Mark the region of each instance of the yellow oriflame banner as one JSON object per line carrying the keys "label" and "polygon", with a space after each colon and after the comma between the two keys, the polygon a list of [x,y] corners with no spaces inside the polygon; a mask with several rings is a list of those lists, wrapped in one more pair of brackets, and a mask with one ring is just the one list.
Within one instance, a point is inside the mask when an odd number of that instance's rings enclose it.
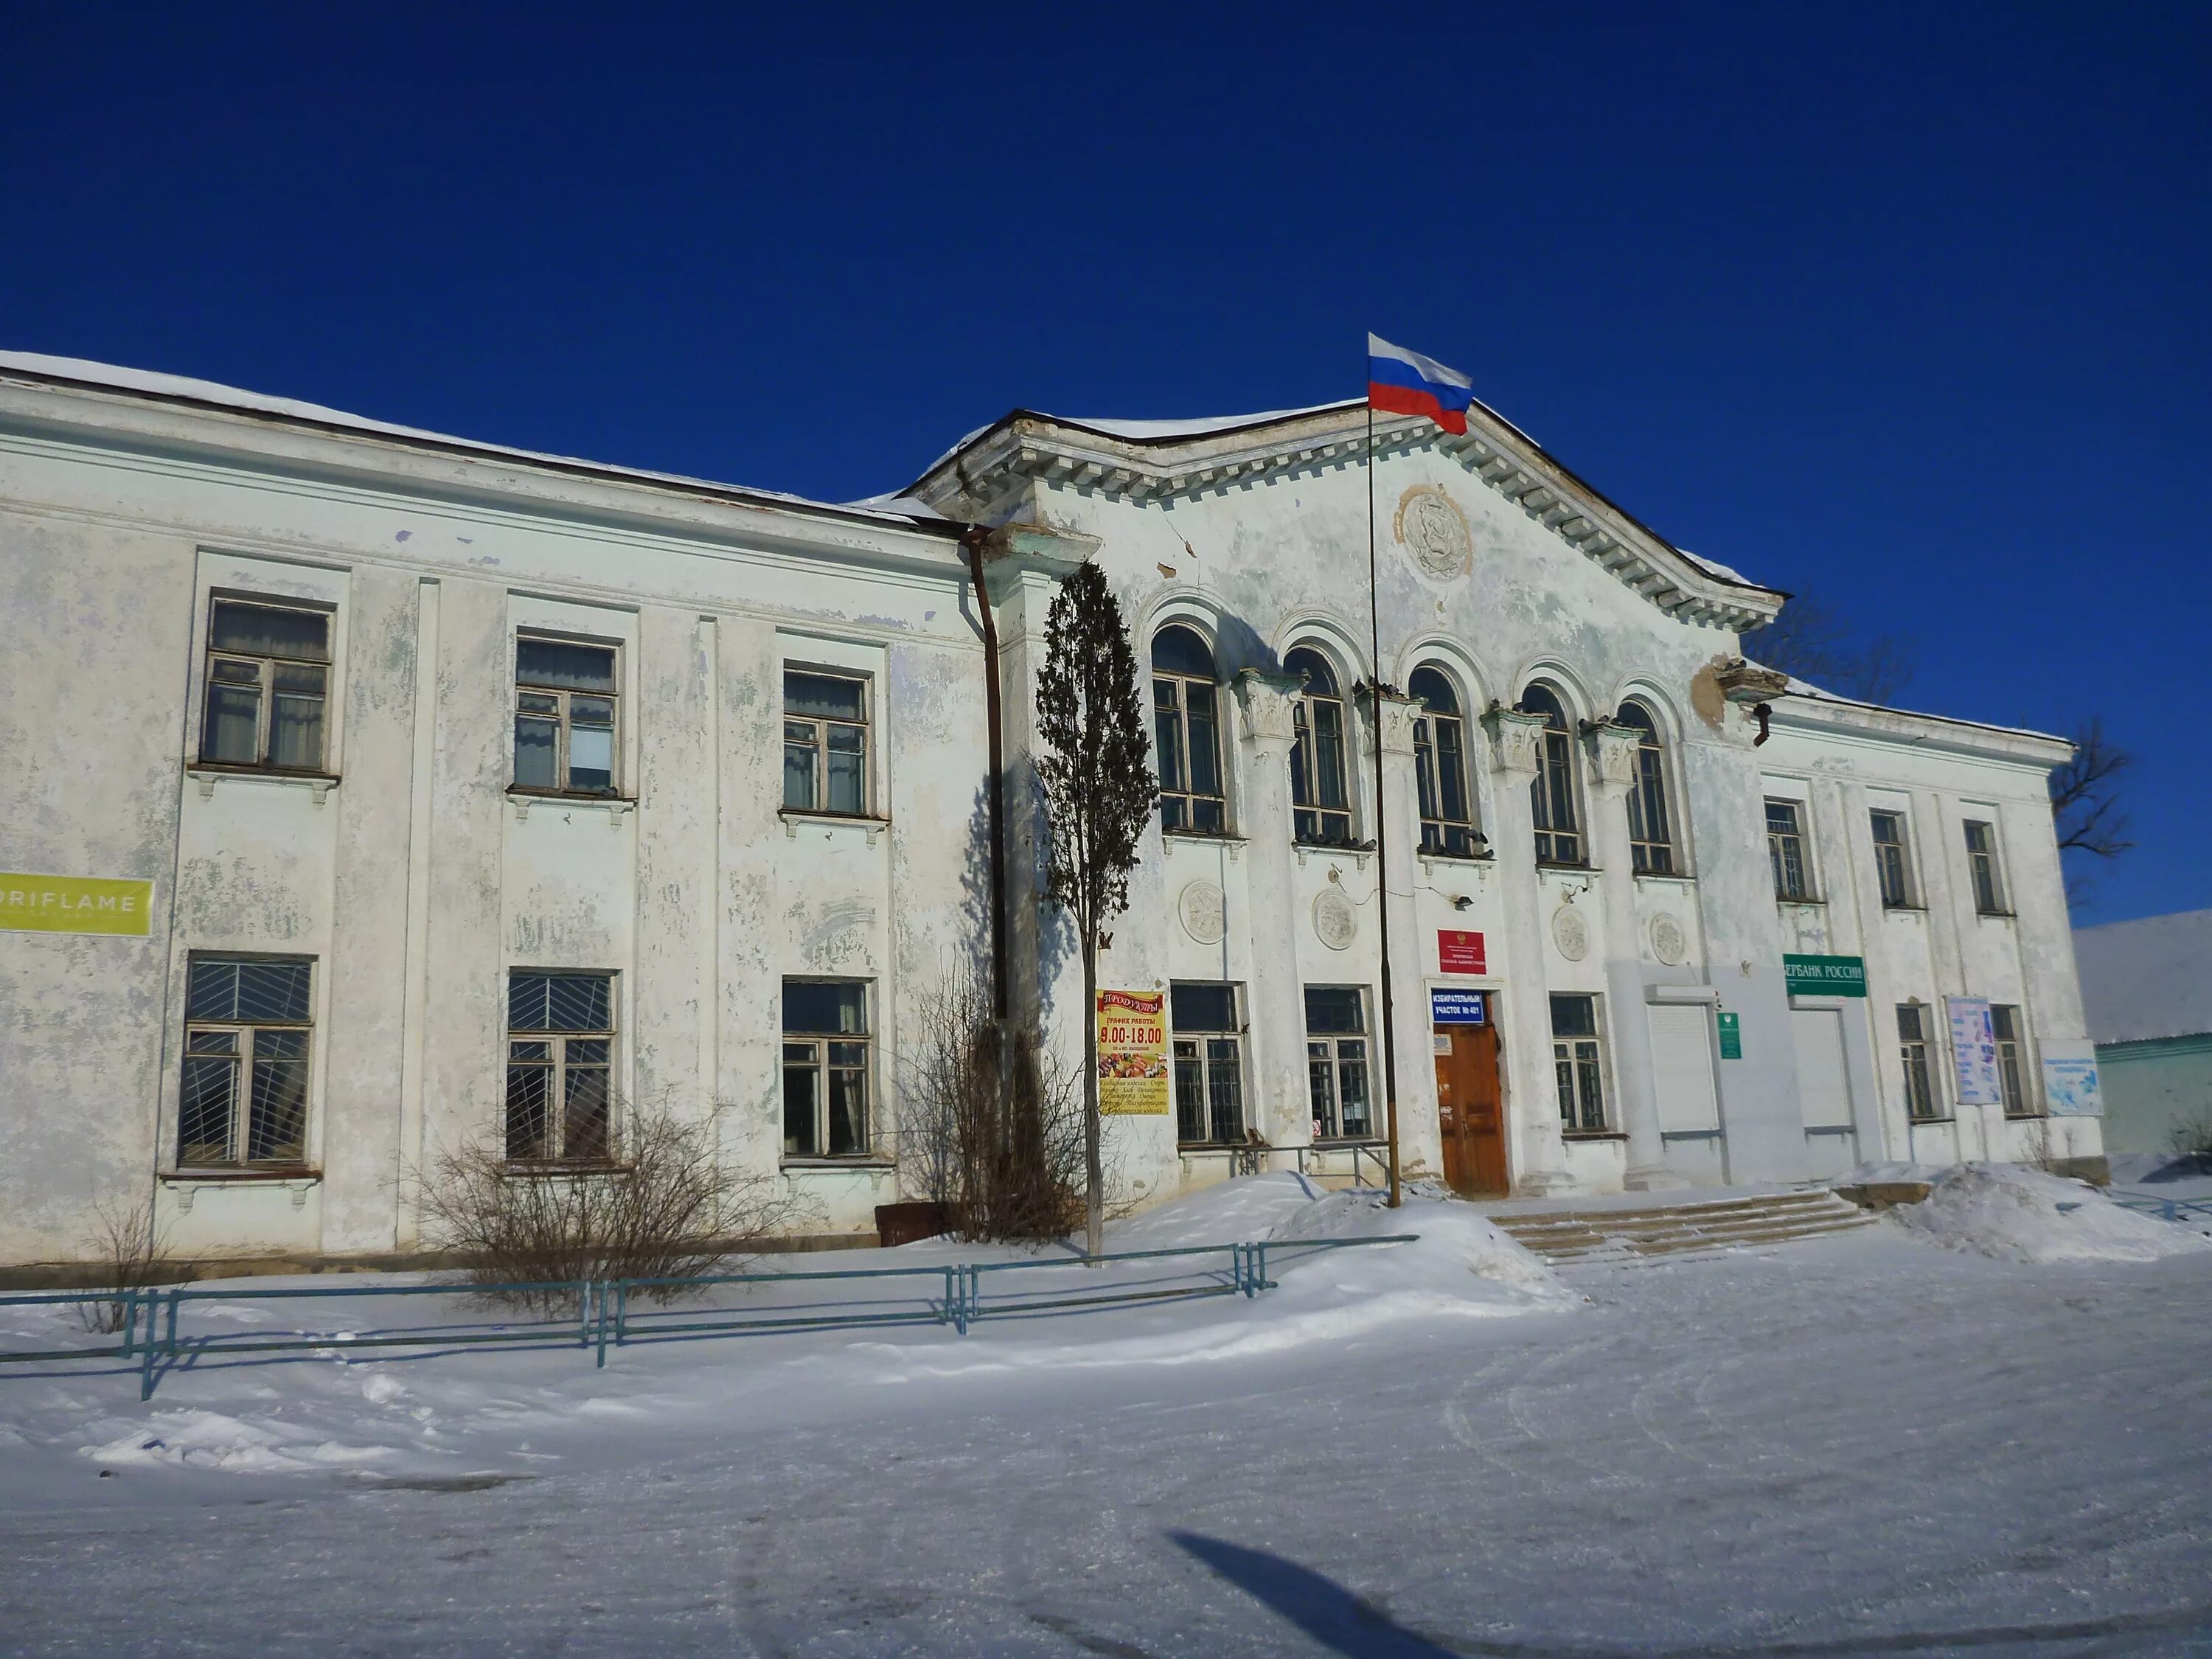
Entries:
{"label": "yellow oriflame banner", "polygon": [[151,881],[0,872],[0,930],[144,937],[149,934],[152,897]]}

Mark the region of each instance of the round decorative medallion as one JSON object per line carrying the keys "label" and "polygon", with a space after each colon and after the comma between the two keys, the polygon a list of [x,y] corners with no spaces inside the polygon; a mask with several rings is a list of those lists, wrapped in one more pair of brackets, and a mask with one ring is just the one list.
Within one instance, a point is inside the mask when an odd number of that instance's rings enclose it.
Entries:
{"label": "round decorative medallion", "polygon": [[1589,944],[1588,926],[1582,914],[1570,906],[1563,906],[1556,911],[1553,919],[1552,932],[1555,944],[1561,956],[1570,962],[1579,962],[1587,953]]}
{"label": "round decorative medallion", "polygon": [[1177,904],[1182,925],[1190,938],[1203,945],[1218,943],[1225,933],[1225,898],[1222,889],[1212,882],[1202,879],[1191,881],[1182,889]]}
{"label": "round decorative medallion", "polygon": [[1352,904],[1341,892],[1331,889],[1318,895],[1313,903],[1313,922],[1317,937],[1331,950],[1341,951],[1348,948],[1358,936],[1358,921]]}
{"label": "round decorative medallion", "polygon": [[1394,519],[1394,534],[1410,550],[1422,571],[1435,579],[1449,580],[1466,574],[1472,562],[1471,533],[1464,514],[1443,490],[1433,486],[1416,486],[1405,492]]}
{"label": "round decorative medallion", "polygon": [[1652,918],[1648,929],[1652,951],[1658,963],[1670,966],[1680,963],[1686,951],[1686,940],[1680,925],[1673,915],[1662,912]]}

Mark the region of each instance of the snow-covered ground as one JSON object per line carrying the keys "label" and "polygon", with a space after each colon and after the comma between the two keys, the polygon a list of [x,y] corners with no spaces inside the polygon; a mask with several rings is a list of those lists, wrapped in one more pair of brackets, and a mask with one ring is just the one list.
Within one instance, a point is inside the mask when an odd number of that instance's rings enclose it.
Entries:
{"label": "snow-covered ground", "polygon": [[[981,1324],[964,1339],[934,1327],[776,1335],[627,1347],[601,1372],[574,1350],[304,1358],[182,1369],[143,1407],[131,1374],[54,1367],[0,1381],[0,1650],[8,1652],[1504,1655],[2212,1652],[2212,1248],[2148,1261],[2027,1261],[1951,1248],[1905,1222],[1720,1260],[1582,1271],[1565,1287],[1469,1207],[1425,1200],[1392,1215],[1268,1176],[1121,1224],[1119,1246],[1418,1231],[1424,1242],[1280,1260],[1272,1293]],[[982,1254],[935,1242],[838,1265],[958,1260]],[[238,1302],[220,1319],[281,1324],[278,1304]],[[21,1346],[40,1331],[0,1314],[0,1340]],[[1980,1226],[1985,1192],[1952,1231]]]}

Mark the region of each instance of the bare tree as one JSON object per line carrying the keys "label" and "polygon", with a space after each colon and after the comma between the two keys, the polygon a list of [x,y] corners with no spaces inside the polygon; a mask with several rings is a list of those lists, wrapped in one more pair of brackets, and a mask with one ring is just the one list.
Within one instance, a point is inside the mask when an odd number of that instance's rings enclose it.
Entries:
{"label": "bare tree", "polygon": [[1886,706],[1900,696],[1913,677],[1919,642],[1911,635],[1887,635],[1859,638],[1841,617],[1814,595],[1801,595],[1789,599],[1774,622],[1746,638],[1743,649],[1753,660],[1855,701]]}
{"label": "bare tree", "polygon": [[1085,1161],[1083,1095],[1079,1077],[1044,1048],[1033,1028],[994,1018],[990,986],[978,968],[959,963],[921,999],[902,1062],[898,1160],[915,1191],[943,1208],[951,1232],[970,1240],[1042,1240],[1065,1237],[1081,1210]]}
{"label": "bare tree", "polygon": [[2062,851],[2080,851],[2104,860],[2118,856],[2135,844],[2125,837],[2130,820],[2118,805],[2118,781],[2133,764],[2133,756],[2110,741],[2104,732],[2101,716],[2093,716],[2075,729],[2074,757],[2051,773],[2049,787],[2058,845]]}
{"label": "bare tree", "polygon": [[1037,763],[1049,823],[1049,894],[1073,920],[1083,963],[1085,1047],[1084,1118],[1086,1176],[1086,1250],[1093,1257],[1102,1251],[1104,1199],[1099,1109],[1097,1003],[1097,958],[1105,925],[1126,908],[1128,873],[1137,862],[1139,837],[1158,799],[1136,661],[1120,606],[1100,569],[1088,561],[1065,580],[1048,617],[1046,659],[1038,681],[1038,732],[1047,751]]}
{"label": "bare tree", "polygon": [[114,1334],[122,1331],[125,1309],[125,1294],[191,1278],[193,1266],[169,1255],[166,1230],[157,1228],[150,1206],[114,1206],[104,1204],[97,1209],[93,1255],[104,1271],[102,1289],[114,1294],[91,1296],[76,1304],[76,1317],[84,1330],[96,1334]]}
{"label": "bare tree", "polygon": [[[793,1228],[804,1212],[775,1176],[740,1175],[720,1164],[709,1123],[690,1121],[665,1102],[617,1115],[619,1160],[605,1164],[537,1170],[512,1164],[495,1131],[437,1155],[420,1188],[428,1242],[461,1258],[471,1280],[483,1285],[537,1285],[544,1290],[491,1292],[495,1299],[554,1314],[569,1308],[574,1282],[603,1279],[680,1279],[708,1271],[721,1259]],[[680,1284],[646,1289],[647,1298],[663,1302],[684,1292]]]}

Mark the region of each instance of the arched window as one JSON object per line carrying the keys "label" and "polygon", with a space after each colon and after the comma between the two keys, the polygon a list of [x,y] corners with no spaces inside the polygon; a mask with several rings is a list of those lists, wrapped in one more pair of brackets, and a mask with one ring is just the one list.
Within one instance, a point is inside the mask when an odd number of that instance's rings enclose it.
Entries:
{"label": "arched window", "polygon": [[1541,684],[1531,684],[1521,696],[1522,711],[1543,715],[1547,723],[1540,739],[1539,771],[1531,786],[1536,858],[1540,864],[1581,866],[1585,861],[1579,832],[1571,733],[1565,711],[1557,694]]}
{"label": "arched window", "polygon": [[1475,848],[1465,760],[1464,720],[1450,681],[1435,667],[1423,666],[1411,675],[1408,690],[1423,708],[1415,723],[1415,750],[1421,818],[1421,851],[1455,857],[1474,857]]}
{"label": "arched window", "polygon": [[1296,735],[1291,760],[1296,840],[1320,844],[1348,845],[1352,839],[1346,768],[1346,710],[1334,673],[1322,655],[1309,647],[1291,651],[1285,659],[1287,672],[1304,675],[1305,685],[1296,710]]}
{"label": "arched window", "polygon": [[1623,702],[1616,715],[1617,722],[1634,728],[1639,736],[1636,778],[1628,795],[1627,806],[1634,872],[1642,874],[1672,875],[1675,869],[1668,806],[1663,751],[1656,720],[1650,710],[1638,702]]}
{"label": "arched window", "polygon": [[1156,761],[1162,791],[1160,806],[1163,830],[1213,835],[1225,834],[1225,809],[1219,746],[1219,684],[1212,648],[1203,637],[1188,627],[1170,624],[1155,635],[1152,645]]}

